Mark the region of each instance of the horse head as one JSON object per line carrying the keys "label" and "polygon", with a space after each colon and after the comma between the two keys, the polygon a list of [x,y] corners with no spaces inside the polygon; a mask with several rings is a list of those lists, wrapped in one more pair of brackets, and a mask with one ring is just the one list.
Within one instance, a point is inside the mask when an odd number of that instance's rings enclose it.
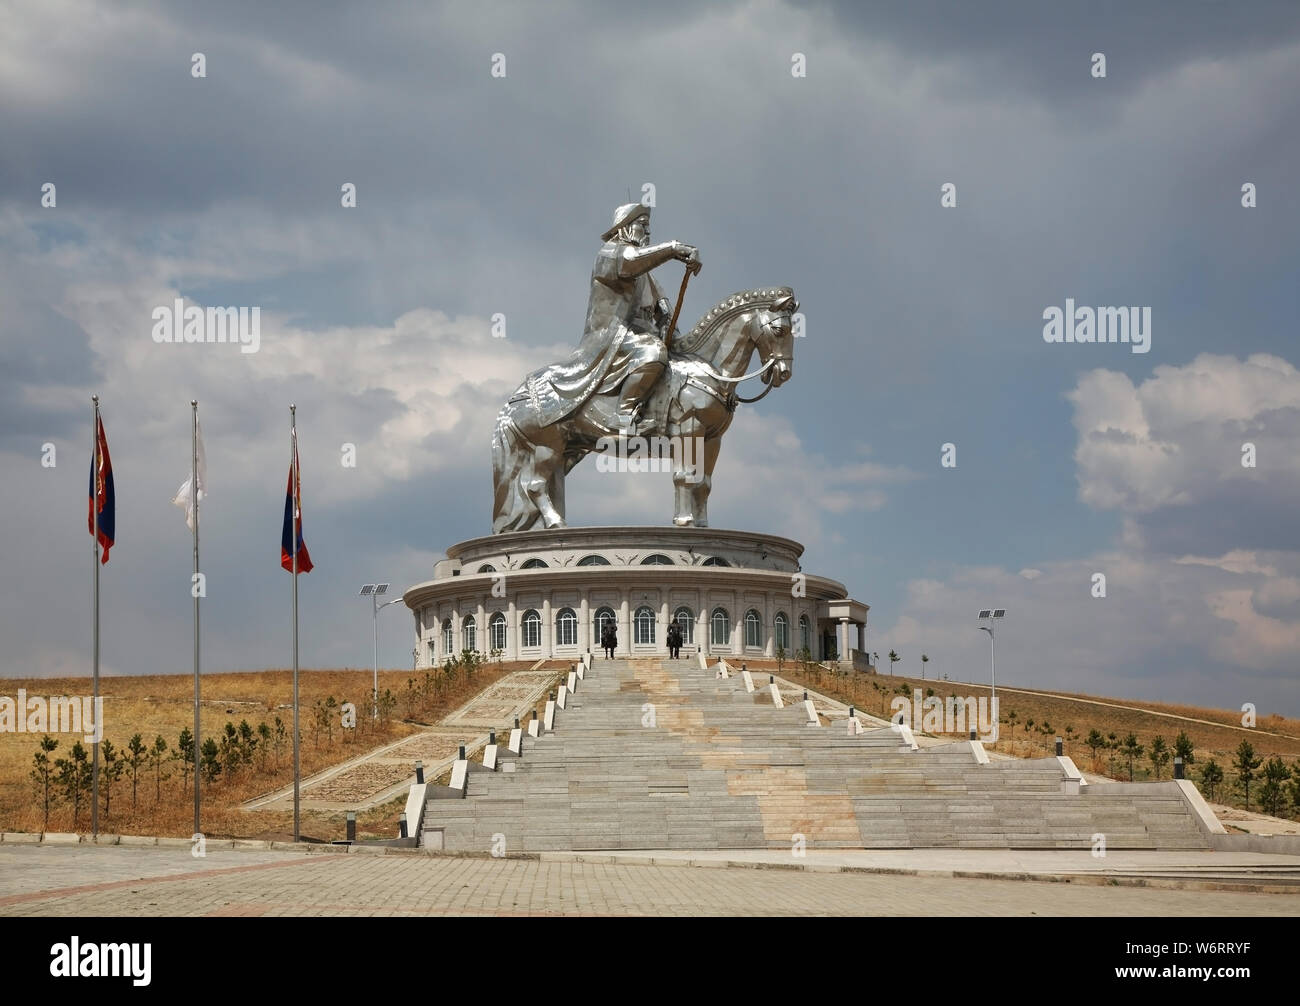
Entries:
{"label": "horse head", "polygon": [[798,303],[791,292],[782,291],[769,306],[758,311],[755,320],[755,343],[762,363],[766,369],[762,377],[763,382],[775,388],[785,383],[792,375],[793,351],[792,316],[798,309]]}
{"label": "horse head", "polygon": [[744,373],[755,350],[759,353],[763,381],[771,387],[778,387],[791,377],[793,352],[792,315],[799,309],[791,288],[779,287],[758,289],[737,293],[719,303],[701,318],[693,328],[674,341],[673,348],[679,354],[694,356],[706,362],[725,380],[734,380]]}

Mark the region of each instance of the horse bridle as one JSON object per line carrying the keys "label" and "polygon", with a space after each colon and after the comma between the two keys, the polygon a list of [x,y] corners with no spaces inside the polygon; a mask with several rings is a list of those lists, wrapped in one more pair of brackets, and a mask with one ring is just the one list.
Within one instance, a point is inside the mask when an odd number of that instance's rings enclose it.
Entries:
{"label": "horse bridle", "polygon": [[[763,366],[752,372],[736,378],[728,377],[718,373],[708,361],[700,360],[701,364],[706,368],[713,379],[724,384],[738,384],[747,380],[765,375],[773,366],[780,362],[787,361],[788,357],[775,353]],[[737,402],[749,404],[759,401],[775,387],[769,379],[764,390],[758,395],[751,398],[744,398],[733,390],[732,394]]]}

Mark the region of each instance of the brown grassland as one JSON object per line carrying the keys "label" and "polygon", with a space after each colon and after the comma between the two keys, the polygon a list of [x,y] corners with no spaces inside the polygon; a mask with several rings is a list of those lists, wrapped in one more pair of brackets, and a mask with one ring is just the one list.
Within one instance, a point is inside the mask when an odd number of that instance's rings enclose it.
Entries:
{"label": "brown grassland", "polygon": [[[300,671],[300,759],[303,778],[412,734],[432,724],[511,671],[532,667],[532,662],[482,663],[472,675],[380,670],[378,690],[391,696],[378,723],[370,717],[372,670],[366,669]],[[193,727],[193,678],[183,675],[101,677],[100,692],[104,699],[104,737],[124,761],[131,736],[138,733],[147,749],[161,735],[168,747],[157,772],[147,759],[139,767],[134,788],[129,765],[107,789],[101,760],[100,833],[187,836],[193,832],[193,776],[175,756],[181,731]],[[279,669],[202,675],[201,740],[220,740],[227,726],[247,722],[257,743],[232,776],[221,775],[202,786],[202,828],[206,836],[286,839],[292,837],[292,811],[238,809],[241,803],[292,784],[292,672]],[[43,788],[31,778],[41,734],[0,732],[0,831],[39,832],[43,830]],[[14,698],[21,687],[29,696],[90,695],[90,678],[5,679],[0,694]],[[358,837],[395,837],[402,799],[358,815]],[[343,813],[317,813],[303,810],[301,830],[304,837],[324,841],[344,838]],[[50,810],[48,831],[90,831],[89,792],[82,799],[75,827],[71,802],[60,798]],[[50,763],[67,758],[81,734],[55,733],[58,746],[49,756]],[[346,701],[356,705],[356,729],[342,730],[339,706]],[[332,696],[336,704],[317,726],[316,710]],[[272,736],[268,742],[257,737],[258,725],[265,723]],[[277,716],[285,728],[277,745],[274,730]]]}

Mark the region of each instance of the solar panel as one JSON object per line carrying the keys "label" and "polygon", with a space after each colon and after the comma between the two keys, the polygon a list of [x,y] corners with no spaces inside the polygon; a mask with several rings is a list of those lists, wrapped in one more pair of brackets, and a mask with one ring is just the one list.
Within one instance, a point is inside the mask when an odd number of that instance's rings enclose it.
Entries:
{"label": "solar panel", "polygon": [[989,618],[991,615],[991,609],[982,609],[979,613],[978,618],[980,619]]}
{"label": "solar panel", "polygon": [[389,583],[380,583],[375,586],[374,594],[381,595],[385,594],[389,586]]}
{"label": "solar panel", "polygon": [[373,589],[373,585],[367,584],[361,588],[359,596],[369,596]]}
{"label": "solar panel", "polygon": [[1001,608],[997,609],[994,609],[992,617],[997,618],[1001,618],[1005,616],[1006,612],[1006,608]]}

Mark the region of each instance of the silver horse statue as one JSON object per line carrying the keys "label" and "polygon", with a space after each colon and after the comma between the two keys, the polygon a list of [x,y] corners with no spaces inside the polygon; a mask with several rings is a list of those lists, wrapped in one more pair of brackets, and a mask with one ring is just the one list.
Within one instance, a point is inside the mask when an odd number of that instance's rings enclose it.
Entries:
{"label": "silver horse statue", "polygon": [[[729,296],[706,313],[693,328],[672,340],[667,366],[646,397],[635,427],[638,445],[657,444],[671,452],[675,493],[674,525],[707,527],[707,504],[722,437],[732,422],[737,402],[755,401],[790,379],[793,359],[792,316],[799,308],[790,287],[749,290]],[[547,528],[565,526],[564,476],[586,455],[626,441],[626,419],[620,415],[620,398],[616,390],[587,397],[576,409],[556,421],[546,421],[554,412],[550,376],[554,368],[544,368],[529,375],[500,410],[493,432],[494,533],[529,530],[540,522]],[[739,397],[736,386],[748,378],[760,378],[767,387],[751,400]],[[747,374],[755,351],[761,367]],[[684,457],[698,443],[703,448],[693,459]]]}

